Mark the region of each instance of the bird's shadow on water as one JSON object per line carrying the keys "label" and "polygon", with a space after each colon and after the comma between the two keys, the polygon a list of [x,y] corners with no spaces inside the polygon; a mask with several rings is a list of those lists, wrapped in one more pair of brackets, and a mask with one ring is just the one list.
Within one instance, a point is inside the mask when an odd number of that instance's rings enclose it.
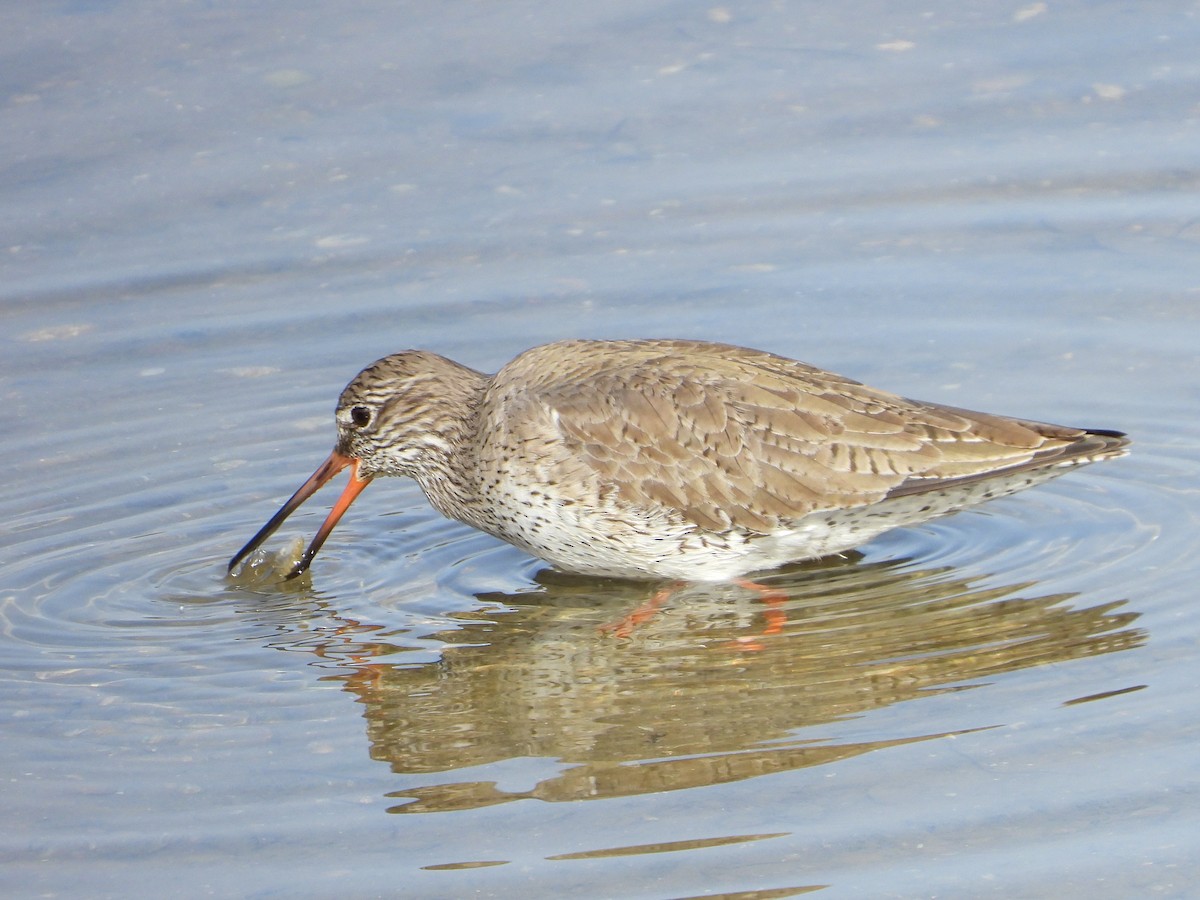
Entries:
{"label": "bird's shadow on water", "polygon": [[[853,554],[773,572],[764,582],[779,599],[765,602],[761,593],[730,585],[685,585],[624,638],[610,627],[655,592],[645,584],[599,580],[542,572],[526,592],[476,595],[483,605],[449,615],[438,628],[406,632],[351,618],[309,588],[294,585],[286,591],[287,606],[314,604],[322,626],[306,615],[295,633],[283,616],[271,623],[271,647],[312,652],[363,706],[371,755],[414,783],[394,793],[394,812],[411,813],[471,808],[532,797],[548,801],[596,799],[717,784],[840,760],[878,749],[973,731],[997,722],[850,743],[797,735],[806,730],[908,700],[968,689],[998,675],[1044,664],[1130,649],[1147,639],[1123,601],[1085,606],[1072,593],[1039,593],[1033,580],[998,586],[993,578],[899,560],[867,562]],[[530,757],[555,761],[551,772],[527,790],[502,790],[486,770],[496,764]],[[267,617],[280,604],[268,604],[255,613]]]}

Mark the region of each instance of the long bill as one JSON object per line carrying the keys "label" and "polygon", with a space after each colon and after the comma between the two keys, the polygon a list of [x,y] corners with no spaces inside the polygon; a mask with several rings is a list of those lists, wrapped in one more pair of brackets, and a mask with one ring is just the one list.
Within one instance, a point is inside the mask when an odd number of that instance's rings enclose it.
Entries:
{"label": "long bill", "polygon": [[295,510],[344,468],[351,466],[351,475],[347,485],[300,559],[293,567],[286,577],[290,579],[302,574],[309,566],[328,536],[354,500],[370,482],[371,478],[362,478],[359,474],[359,460],[334,450],[327,459],[259,531],[229,562],[228,571],[232,572],[238,564],[271,536]]}

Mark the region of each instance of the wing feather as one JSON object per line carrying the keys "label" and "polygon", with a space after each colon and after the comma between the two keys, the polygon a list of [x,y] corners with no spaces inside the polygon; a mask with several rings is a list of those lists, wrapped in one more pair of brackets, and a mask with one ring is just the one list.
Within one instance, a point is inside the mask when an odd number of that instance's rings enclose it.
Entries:
{"label": "wing feather", "polygon": [[[721,345],[691,342],[650,341],[642,342],[570,342],[539,348],[519,357],[497,376],[496,390],[543,410],[539,421],[555,423],[557,445],[573,465],[580,464],[622,502],[678,516],[704,529],[721,530],[731,525],[753,533],[765,533],[817,511],[867,505],[894,494],[932,490],[945,481],[984,476],[1000,470],[1032,465],[1044,456],[1055,457],[1085,432],[912,401],[772,354]],[[547,351],[556,354],[553,367],[536,356]]]}

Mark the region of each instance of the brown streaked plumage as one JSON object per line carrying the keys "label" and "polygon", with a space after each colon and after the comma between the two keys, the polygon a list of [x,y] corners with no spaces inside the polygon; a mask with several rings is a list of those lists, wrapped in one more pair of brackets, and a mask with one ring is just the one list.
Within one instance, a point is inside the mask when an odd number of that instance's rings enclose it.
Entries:
{"label": "brown streaked plumage", "polygon": [[351,466],[351,481],[290,576],[303,572],[353,499],[377,475],[414,477],[437,511],[501,538],[566,571],[603,576],[702,581],[728,580],[790,562],[847,550],[890,528],[919,522],[1045,481],[1072,466],[1123,455],[1129,442],[1124,434],[1032,422],[909,400],[793,360],[756,350],[699,341],[566,341],[533,348],[490,377],[427,351],[408,351],[383,358],[362,371],[344,390],[337,405],[338,444],[329,458],[230,563],[230,570],[272,534],[290,513],[341,469]]}

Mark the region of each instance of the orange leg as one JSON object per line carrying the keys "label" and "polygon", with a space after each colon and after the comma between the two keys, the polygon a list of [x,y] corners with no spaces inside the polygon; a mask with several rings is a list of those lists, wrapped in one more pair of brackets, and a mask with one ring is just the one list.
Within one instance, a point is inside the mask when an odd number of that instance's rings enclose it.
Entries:
{"label": "orange leg", "polygon": [[786,614],[782,608],[787,596],[765,585],[744,579],[739,579],[734,582],[745,589],[759,594],[761,600],[767,607],[763,614],[767,624],[760,636],[741,636],[729,644],[731,649],[752,650],[756,651],[764,648],[759,638],[781,634],[786,623]]}
{"label": "orange leg", "polygon": [[676,582],[659,590],[647,601],[617,621],[599,627],[601,632],[609,633],[618,638],[628,638],[637,627],[653,618],[657,612],[676,591],[682,586],[682,582]]}

